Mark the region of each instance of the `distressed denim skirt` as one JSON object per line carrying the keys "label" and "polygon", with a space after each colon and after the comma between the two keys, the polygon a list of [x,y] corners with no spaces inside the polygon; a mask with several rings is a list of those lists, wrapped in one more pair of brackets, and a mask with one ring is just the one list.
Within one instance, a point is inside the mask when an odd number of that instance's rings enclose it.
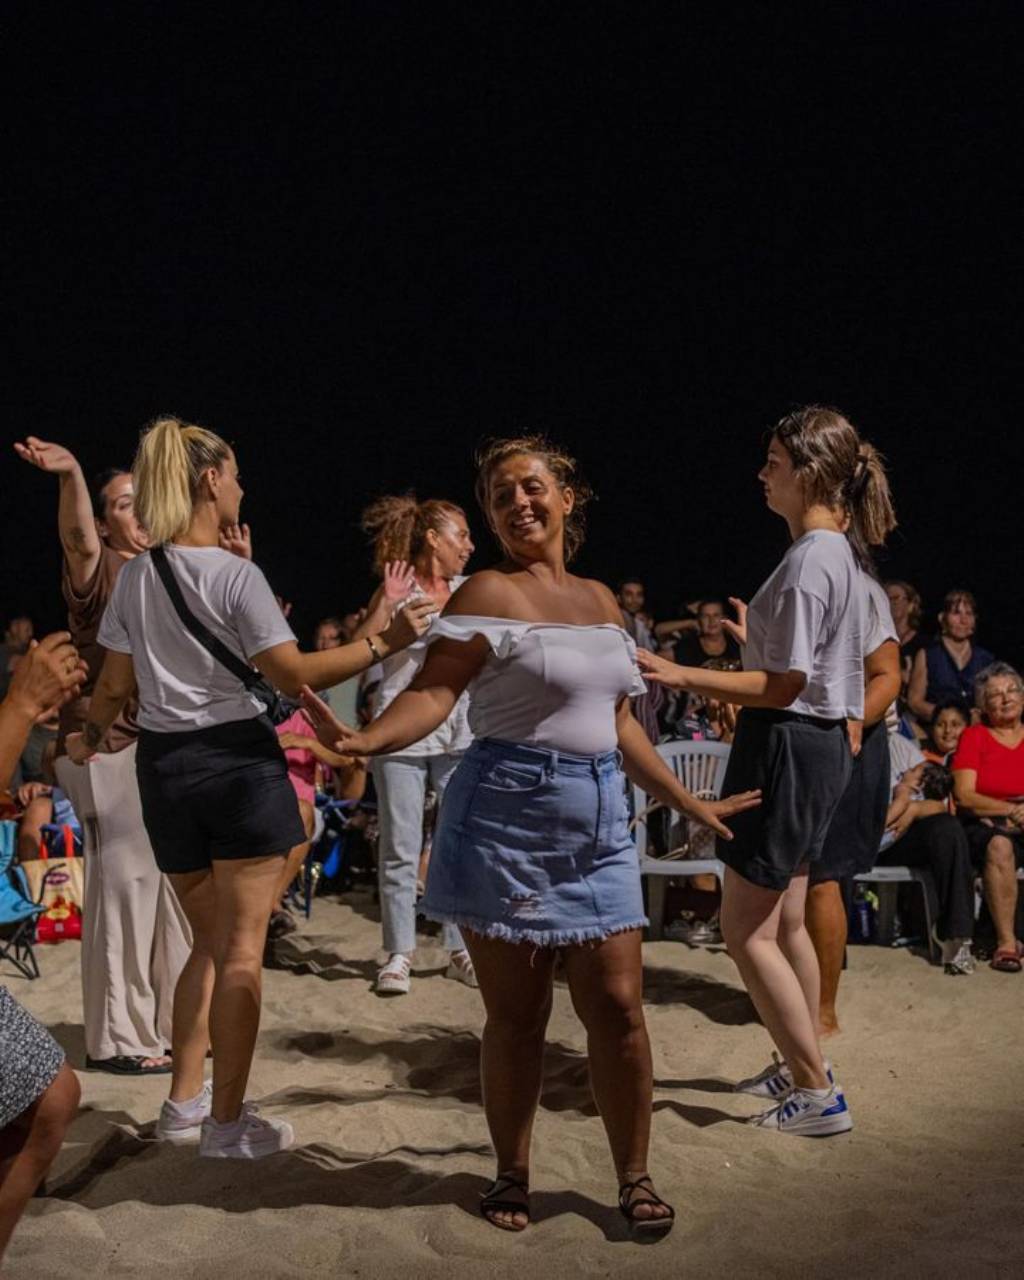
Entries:
{"label": "distressed denim skirt", "polygon": [[587,757],[491,739],[477,740],[462,759],[446,789],[434,837],[426,889],[420,908],[425,916],[492,938],[544,947],[556,947],[591,942],[645,925],[638,859],[629,828],[624,778],[617,751]]}

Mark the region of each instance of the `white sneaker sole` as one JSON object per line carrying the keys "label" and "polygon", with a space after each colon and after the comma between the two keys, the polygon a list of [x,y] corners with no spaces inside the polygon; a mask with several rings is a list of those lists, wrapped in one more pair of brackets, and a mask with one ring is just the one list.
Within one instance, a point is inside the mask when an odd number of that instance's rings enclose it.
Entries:
{"label": "white sneaker sole", "polygon": [[797,1125],[785,1126],[777,1131],[788,1136],[815,1137],[833,1136],[852,1130],[853,1124],[851,1113],[847,1111],[834,1116],[822,1116],[807,1120]]}
{"label": "white sneaker sole", "polygon": [[158,1140],[176,1145],[183,1145],[198,1142],[201,1136],[202,1126],[201,1121],[195,1125],[189,1127],[174,1129],[164,1129],[157,1125],[156,1136]]}
{"label": "white sneaker sole", "polygon": [[407,979],[404,982],[400,980],[390,981],[386,980],[382,981],[378,980],[374,988],[375,994],[382,996],[394,996],[408,994],[410,990],[410,983]]}
{"label": "white sneaker sole", "polygon": [[201,1148],[199,1153],[201,1157],[258,1160],[288,1149],[294,1145],[294,1131],[291,1125],[286,1122],[281,1122],[281,1126],[272,1131],[264,1141],[256,1143],[249,1142],[205,1150]]}

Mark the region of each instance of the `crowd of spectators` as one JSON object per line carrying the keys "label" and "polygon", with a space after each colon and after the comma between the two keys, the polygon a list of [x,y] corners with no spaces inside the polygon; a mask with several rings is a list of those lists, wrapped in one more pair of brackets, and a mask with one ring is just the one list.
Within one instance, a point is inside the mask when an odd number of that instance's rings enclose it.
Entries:
{"label": "crowd of spectators", "polygon": [[[909,581],[885,583],[899,642],[903,679],[901,698],[889,714],[893,796],[879,863],[929,867],[935,878],[945,936],[969,937],[976,931],[974,881],[981,885],[984,904],[978,932],[997,969],[1018,972],[1024,959],[1017,937],[1018,870],[1024,862],[1024,685],[1018,673],[977,642],[978,606],[969,590],[950,590],[943,599],[934,632],[927,631],[921,595]],[[615,586],[625,628],[637,643],[685,665],[737,670],[742,660],[735,630],[743,602],[717,594],[687,598],[671,617],[658,621],[650,611],[643,578],[624,578]],[[9,802],[21,814],[20,856],[33,857],[45,825],[69,819],[69,807],[51,772],[56,724],[35,727],[14,776]],[[702,740],[732,742],[737,708],[693,695],[670,694],[655,686],[633,708],[653,741]],[[310,755],[298,723],[282,728],[289,757],[311,812],[316,790],[349,800],[367,790],[366,773]],[[323,693],[340,720],[364,724],[374,716],[381,672],[378,667]],[[366,618],[365,606],[321,618],[311,630],[311,648],[332,649],[353,639]],[[22,615],[8,620],[0,653],[0,686],[4,687],[33,638],[33,621]],[[699,882],[691,899],[704,899],[696,918],[674,936],[715,941],[713,884]],[[313,834],[312,816],[304,814],[308,831]]]}

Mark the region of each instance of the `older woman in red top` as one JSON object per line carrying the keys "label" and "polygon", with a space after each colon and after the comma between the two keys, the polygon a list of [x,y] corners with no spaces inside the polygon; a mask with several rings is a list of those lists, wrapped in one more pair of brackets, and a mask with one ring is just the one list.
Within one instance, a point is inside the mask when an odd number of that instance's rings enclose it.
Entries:
{"label": "older woman in red top", "polygon": [[974,694],[984,722],[965,729],[952,764],[956,803],[963,814],[973,860],[983,875],[985,893],[996,931],[997,946],[991,962],[992,968],[1005,972],[1020,972],[1024,947],[1016,937],[1014,924],[1018,893],[1016,871],[1024,862],[1024,681],[1012,665],[995,661],[977,675]]}

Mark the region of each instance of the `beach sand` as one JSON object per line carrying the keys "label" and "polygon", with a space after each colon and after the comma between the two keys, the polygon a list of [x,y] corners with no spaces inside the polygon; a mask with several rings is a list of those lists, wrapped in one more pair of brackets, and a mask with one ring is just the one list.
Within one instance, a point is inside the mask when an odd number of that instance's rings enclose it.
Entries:
{"label": "beach sand", "polygon": [[[1017,1276],[1024,1270],[1024,1108],[1020,1076],[1023,978],[980,969],[974,977],[952,979],[910,951],[852,947],[840,998],[844,1032],[829,1047],[856,1121],[852,1134],[824,1140],[792,1139],[742,1125],[762,1104],[730,1092],[729,1082],[761,1069],[771,1048],[724,950],[664,942],[645,945],[647,1014],[657,1076],[651,1167],[679,1215],[674,1233],[655,1246],[630,1243],[615,1205],[615,1183],[603,1131],[588,1092],[583,1035],[564,986],[556,990],[532,1172],[534,1224],[521,1236],[499,1232],[479,1218],[476,1201],[494,1169],[476,1074],[482,1011],[478,993],[442,977],[444,955],[424,937],[411,996],[384,1000],[369,991],[380,931],[369,895],[350,895],[344,904],[318,899],[311,921],[281,947],[290,968],[266,973],[262,1027],[249,1092],[267,1114],[288,1116],[298,1135],[295,1149],[260,1162],[199,1160],[194,1149],[160,1145],[150,1136],[168,1081],[82,1073],[83,1107],[47,1184],[16,1231],[3,1275],[28,1280],[53,1276],[232,1277],[594,1277]],[[43,978],[31,983],[2,974],[13,993],[56,1033],[77,1068],[84,1062],[77,943],[40,950]]]}

